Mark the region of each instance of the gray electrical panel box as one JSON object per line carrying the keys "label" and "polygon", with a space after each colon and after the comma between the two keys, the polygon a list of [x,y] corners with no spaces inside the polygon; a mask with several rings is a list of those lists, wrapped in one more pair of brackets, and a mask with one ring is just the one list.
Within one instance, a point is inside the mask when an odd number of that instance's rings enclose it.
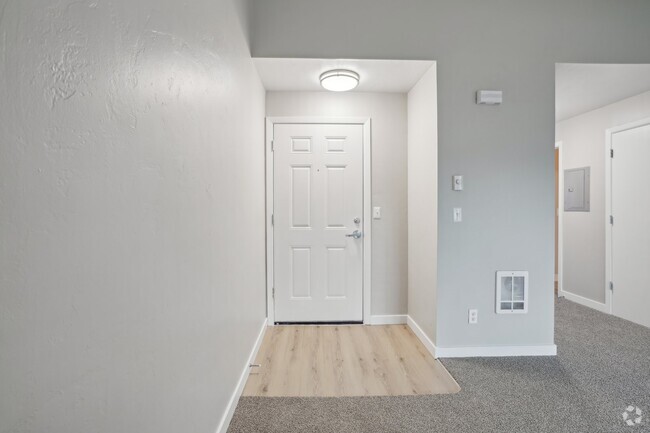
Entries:
{"label": "gray electrical panel box", "polygon": [[564,171],[564,212],[590,212],[590,167],[568,169]]}

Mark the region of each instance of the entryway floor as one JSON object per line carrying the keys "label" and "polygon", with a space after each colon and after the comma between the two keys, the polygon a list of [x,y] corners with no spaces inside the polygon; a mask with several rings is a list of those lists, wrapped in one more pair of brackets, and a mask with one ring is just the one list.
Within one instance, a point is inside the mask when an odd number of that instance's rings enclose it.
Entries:
{"label": "entryway floor", "polygon": [[252,368],[243,395],[248,396],[293,397],[395,396],[457,393],[461,388],[441,363],[433,358],[411,330],[405,325],[365,326],[359,325],[343,326],[276,326],[268,328],[256,360],[262,366]]}

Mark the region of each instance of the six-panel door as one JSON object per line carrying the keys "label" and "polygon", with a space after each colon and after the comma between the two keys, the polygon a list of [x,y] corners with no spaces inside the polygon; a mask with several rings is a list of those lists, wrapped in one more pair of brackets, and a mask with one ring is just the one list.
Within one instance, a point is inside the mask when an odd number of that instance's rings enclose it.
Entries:
{"label": "six-panel door", "polygon": [[315,124],[274,124],[274,205],[274,260],[275,322],[329,322],[362,320],[363,288],[363,239],[346,236],[356,231],[363,232],[363,125]]}

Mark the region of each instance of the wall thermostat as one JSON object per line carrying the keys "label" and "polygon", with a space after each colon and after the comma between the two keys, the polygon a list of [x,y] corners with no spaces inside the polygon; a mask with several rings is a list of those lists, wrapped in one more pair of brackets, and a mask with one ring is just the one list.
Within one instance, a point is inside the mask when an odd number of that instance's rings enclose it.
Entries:
{"label": "wall thermostat", "polygon": [[463,189],[463,176],[461,175],[456,175],[452,176],[452,189],[455,191],[462,191]]}
{"label": "wall thermostat", "polygon": [[503,101],[503,92],[498,90],[481,90],[476,93],[476,103],[483,105],[500,105]]}

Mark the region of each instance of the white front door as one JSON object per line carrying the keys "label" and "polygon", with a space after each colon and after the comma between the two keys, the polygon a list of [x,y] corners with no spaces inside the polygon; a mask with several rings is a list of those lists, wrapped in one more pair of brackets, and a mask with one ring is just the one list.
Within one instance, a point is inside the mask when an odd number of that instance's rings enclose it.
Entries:
{"label": "white front door", "polygon": [[363,320],[363,239],[346,235],[363,232],[363,126],[354,124],[275,124],[273,133],[274,199],[273,203],[275,322],[334,322]]}
{"label": "white front door", "polygon": [[612,134],[612,148],[614,152],[612,160],[612,189],[611,202],[614,221],[612,228],[612,278],[614,285],[612,300],[612,313],[617,316],[650,327],[650,172],[649,168],[650,158],[650,124]]}

